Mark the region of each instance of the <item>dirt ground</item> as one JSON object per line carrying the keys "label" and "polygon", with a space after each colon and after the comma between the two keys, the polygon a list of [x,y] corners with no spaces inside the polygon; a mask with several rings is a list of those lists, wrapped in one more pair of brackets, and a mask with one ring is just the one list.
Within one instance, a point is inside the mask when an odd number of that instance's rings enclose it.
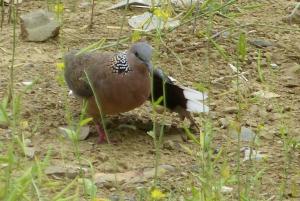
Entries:
{"label": "dirt ground", "polygon": [[[257,162],[256,171],[265,169],[255,196],[257,200],[278,200],[278,192],[285,177],[284,172],[285,163],[283,143],[279,128],[286,127],[288,136],[300,140],[300,72],[295,70],[300,66],[300,25],[288,25],[280,20],[287,14],[287,8],[293,1],[277,0],[275,1],[243,1],[237,6],[231,6],[230,10],[238,15],[232,20],[220,15],[214,17],[212,27],[214,33],[220,32],[231,27],[241,25],[241,27],[222,35],[215,40],[223,47],[228,55],[234,57],[239,32],[244,31],[249,41],[256,39],[271,41],[272,45],[264,48],[259,48],[248,43],[248,52],[246,60],[241,66],[247,81],[241,82],[241,123],[257,132],[259,140],[258,145],[260,151],[268,156],[265,160]],[[29,126],[25,126],[22,132],[25,138],[30,139],[36,151],[35,156],[42,160],[49,148],[52,148],[50,164],[65,164],[73,166],[78,165],[72,144],[68,139],[64,139],[57,128],[66,125],[66,110],[71,111],[75,118],[80,114],[80,102],[73,97],[68,96],[68,89],[57,81],[58,71],[55,64],[62,62],[62,56],[68,49],[83,48],[105,37],[109,41],[115,41],[119,36],[124,12],[127,18],[135,14],[142,13],[143,9],[134,8],[125,12],[121,10],[103,11],[103,9],[111,5],[111,1],[99,1],[95,8],[94,27],[90,31],[86,26],[89,21],[89,8],[80,8],[73,12],[65,6],[62,26],[59,37],[43,43],[26,42],[17,36],[15,68],[15,86],[18,92],[25,88],[21,83],[25,81],[36,81],[31,90],[22,95],[22,122],[28,122]],[[233,72],[228,65],[235,61],[226,61],[205,38],[193,33],[193,24],[185,24],[167,35],[163,40],[169,49],[162,45],[157,50],[156,63],[185,86],[192,86],[196,83],[203,83],[209,86],[211,114],[214,130],[213,147],[224,149],[219,164],[228,163],[232,172],[236,168],[237,144],[228,129],[221,128],[220,122],[223,118],[229,121],[235,119],[237,103]],[[95,173],[122,173],[154,166],[155,156],[153,140],[147,133],[151,128],[151,108],[149,102],[130,112],[110,117],[109,130],[110,138],[117,142],[112,145],[104,144],[97,144],[97,135],[92,125],[92,132],[88,139],[79,142],[79,151],[83,159],[89,160],[93,164]],[[176,114],[169,114],[164,141],[176,145],[172,147],[166,143],[161,151],[161,163],[173,166],[176,170],[161,177],[160,184],[163,191],[173,192],[177,195],[189,195],[191,186],[197,183],[192,175],[197,173],[198,161],[183,148],[184,146],[196,152],[197,148],[191,141],[183,141],[184,131],[175,125],[182,123]],[[0,38],[0,99],[5,96],[9,78],[8,74],[11,63],[12,38],[12,26],[5,23]],[[105,185],[98,190],[98,194],[103,197],[121,192],[128,196],[134,195],[138,187],[152,185],[152,178],[142,183],[134,184],[124,184],[118,187],[111,185]],[[290,181],[296,181],[296,185],[300,188],[300,154],[299,148],[290,153],[290,167],[288,171],[288,189],[285,200],[300,200],[289,195],[290,189]],[[20,14],[28,12],[36,8],[45,7],[45,1],[24,1],[20,7]],[[281,97],[266,99],[256,99],[250,94],[260,90],[271,91]],[[256,60],[259,49],[262,53],[262,69],[265,79],[263,83],[258,80]],[[200,33],[207,29],[208,19],[203,17],[196,20],[196,31]],[[72,179],[58,179],[58,185],[49,192],[48,187],[42,188],[43,192],[52,193],[53,189],[58,191]],[[246,162],[241,165],[241,175],[253,174],[250,163]],[[9,129],[0,129],[0,138],[4,143],[10,140]],[[183,65],[182,69],[170,49],[178,55]],[[129,35],[129,26],[125,23],[123,35]],[[234,200],[235,195],[228,193],[228,200]],[[246,5],[259,5],[251,9],[247,9]],[[125,49],[131,44],[121,45],[120,49]],[[83,166],[88,167],[88,163],[83,160]],[[201,116],[195,119],[201,124]],[[278,64],[272,69],[270,63]],[[17,34],[19,37],[20,30],[17,25]],[[154,41],[149,38],[149,42],[154,45]],[[23,160],[26,165],[31,160]],[[55,180],[51,176],[48,180]]]}

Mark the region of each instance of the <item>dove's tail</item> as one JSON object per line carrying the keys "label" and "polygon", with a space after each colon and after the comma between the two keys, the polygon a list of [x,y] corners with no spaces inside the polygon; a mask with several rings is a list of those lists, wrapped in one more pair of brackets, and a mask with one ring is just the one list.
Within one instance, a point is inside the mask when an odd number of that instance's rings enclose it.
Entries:
{"label": "dove's tail", "polygon": [[[209,112],[209,107],[202,102],[207,98],[207,94],[199,92],[199,91],[189,88],[177,85],[174,78],[165,75],[161,69],[156,68],[153,73],[153,98],[155,101],[164,96],[164,87],[165,87],[165,103],[164,100],[160,102],[160,105],[165,106],[169,109],[176,112],[183,111],[195,113],[205,112]],[[165,79],[165,86],[163,86],[164,81]]]}

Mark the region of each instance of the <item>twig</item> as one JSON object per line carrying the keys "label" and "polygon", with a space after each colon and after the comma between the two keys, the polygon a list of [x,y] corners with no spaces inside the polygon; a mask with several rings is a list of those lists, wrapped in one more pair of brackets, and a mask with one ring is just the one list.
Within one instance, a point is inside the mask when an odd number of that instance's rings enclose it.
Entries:
{"label": "twig", "polygon": [[93,18],[94,14],[95,0],[92,0],[92,5],[91,14],[89,28],[92,29],[93,25]]}
{"label": "twig", "polygon": [[[235,75],[230,75],[226,76],[223,76],[215,79],[210,82],[213,84],[219,83],[218,82],[228,78],[234,78],[237,76]],[[241,73],[238,75],[242,76],[249,73],[247,72],[249,71],[246,71]]]}
{"label": "twig", "polygon": [[198,14],[200,10],[200,1],[197,1],[196,4],[196,13],[194,19],[193,28],[193,32],[195,35],[196,27],[196,23],[197,17],[196,19],[196,14]]}
{"label": "twig", "polygon": [[[122,28],[119,26],[108,26],[105,28],[110,29],[119,30]],[[126,31],[129,31],[128,27],[127,29],[126,27]],[[123,29],[124,31],[124,28]]]}
{"label": "twig", "polygon": [[192,51],[196,49],[202,48],[205,46],[203,44],[199,44],[199,43],[192,46],[190,46],[183,48],[179,48],[175,49],[179,51],[176,52],[180,51],[181,52],[189,51]]}
{"label": "twig", "polygon": [[277,197],[274,195],[269,198],[266,200],[269,201],[273,200]]}
{"label": "twig", "polygon": [[232,70],[234,73],[238,74],[238,77],[244,79],[246,81],[248,81],[248,79],[243,75],[242,74],[240,71],[240,68],[238,68],[231,64],[229,64],[229,66]]}
{"label": "twig", "polygon": [[10,78],[9,83],[8,94],[8,98],[9,102],[13,99],[14,77],[14,65],[15,57],[16,41],[16,13],[14,7],[12,7],[13,17],[14,17],[13,30],[13,42],[12,55],[12,59],[10,68],[10,72],[9,76]]}
{"label": "twig", "polygon": [[4,5],[4,0],[2,0],[2,4],[1,13],[1,23],[0,27],[1,25],[1,31],[3,27],[4,17],[4,10],[5,12]]}
{"label": "twig", "polygon": [[12,7],[14,2],[13,1],[15,0],[10,0],[9,3],[8,17],[8,23],[12,22],[11,21],[11,17]]}
{"label": "twig", "polygon": [[2,47],[0,47],[1,50],[6,53],[9,54],[9,52],[5,49]]}

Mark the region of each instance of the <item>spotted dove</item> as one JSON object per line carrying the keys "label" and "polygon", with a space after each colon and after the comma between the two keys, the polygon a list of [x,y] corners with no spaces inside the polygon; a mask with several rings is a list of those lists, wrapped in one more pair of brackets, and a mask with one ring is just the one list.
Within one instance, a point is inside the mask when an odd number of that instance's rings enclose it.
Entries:
{"label": "spotted dove", "polygon": [[[174,79],[165,75],[160,68],[153,68],[151,63],[152,47],[145,42],[134,43],[128,51],[115,53],[105,52],[91,52],[78,54],[78,51],[71,51],[65,55],[65,79],[70,89],[74,94],[87,100],[88,104],[88,113],[95,119],[99,119],[100,115],[92,89],[87,81],[85,71],[93,87],[96,95],[101,104],[102,112],[109,115],[116,114],[129,111],[141,105],[147,100],[157,100],[164,94],[163,87],[165,82],[165,102],[160,102],[160,104],[165,106],[172,111],[178,112],[180,116],[190,118],[190,112],[207,112],[208,108],[201,101],[208,97],[204,94],[192,89],[180,86],[174,83]],[[99,123],[96,126],[100,138],[100,142],[104,141],[105,137],[105,132],[100,128]],[[153,96],[151,96],[151,75],[153,72]]]}

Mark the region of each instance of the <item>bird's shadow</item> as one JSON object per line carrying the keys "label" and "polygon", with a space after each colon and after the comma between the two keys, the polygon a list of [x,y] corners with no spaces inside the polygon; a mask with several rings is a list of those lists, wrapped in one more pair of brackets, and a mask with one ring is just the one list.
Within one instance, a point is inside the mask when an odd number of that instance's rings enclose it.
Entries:
{"label": "bird's shadow", "polygon": [[[106,119],[106,128],[111,138],[121,138],[125,137],[127,139],[145,136],[146,137],[148,132],[153,131],[153,122],[149,119],[142,119],[136,116],[137,115],[125,114],[127,115],[123,115],[111,116],[112,117]],[[179,135],[180,135],[183,140],[187,140],[187,137],[183,129],[183,128],[177,126],[179,125],[174,123],[170,125],[164,125],[164,136]],[[92,126],[93,128],[90,137],[96,137],[97,135],[96,129]],[[156,132],[155,132],[158,136],[160,133],[160,129],[162,125],[158,123],[157,125]]]}

